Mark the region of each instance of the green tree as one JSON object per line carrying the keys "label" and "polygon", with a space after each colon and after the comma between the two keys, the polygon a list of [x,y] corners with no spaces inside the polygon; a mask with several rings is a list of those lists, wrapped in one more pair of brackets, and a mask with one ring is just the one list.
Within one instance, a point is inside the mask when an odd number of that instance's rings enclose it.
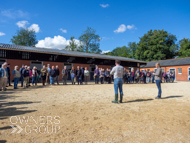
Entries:
{"label": "green tree", "polygon": [[135,54],[137,49],[137,45],[136,42],[130,42],[129,41],[128,46],[130,50],[130,53],[132,58],[135,58]]}
{"label": "green tree", "polygon": [[22,28],[18,30],[15,36],[13,36],[13,38],[11,40],[12,43],[16,45],[31,46],[35,47],[35,45],[36,45],[38,41],[36,40],[36,36],[35,31]]}
{"label": "green tree", "polygon": [[125,57],[132,58],[131,51],[129,47],[123,46],[122,47],[118,47],[111,51],[112,52],[105,53],[105,55],[109,55],[116,56]]}
{"label": "green tree", "polygon": [[178,54],[179,52],[179,57],[182,57],[180,58],[185,57],[190,57],[190,39],[189,39],[183,38],[185,39],[180,40],[179,44],[180,44],[179,50]]}
{"label": "green tree", "polygon": [[82,47],[79,49],[83,52],[90,53],[101,53],[101,51],[99,47],[100,36],[94,33],[97,32],[93,29],[89,27],[88,26],[86,31],[84,31],[84,32],[79,38],[79,39],[82,43],[83,47]]}
{"label": "green tree", "polygon": [[149,33],[144,34],[144,36],[140,38],[140,40],[138,44],[138,46],[135,53],[135,58],[141,60],[147,61],[158,60],[169,59],[173,58],[176,54],[177,49],[177,45],[175,43],[177,40],[176,36],[168,33],[167,31],[161,30],[155,30],[153,31],[151,30],[147,32]]}
{"label": "green tree", "polygon": [[75,41],[74,36],[70,38],[69,45],[68,44],[65,48],[66,50],[75,51],[77,50],[77,45]]}

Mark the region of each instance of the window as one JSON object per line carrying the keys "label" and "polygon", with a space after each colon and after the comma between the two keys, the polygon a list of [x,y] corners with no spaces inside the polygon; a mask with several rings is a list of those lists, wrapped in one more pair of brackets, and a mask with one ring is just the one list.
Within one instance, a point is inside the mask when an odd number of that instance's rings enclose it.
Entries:
{"label": "window", "polygon": [[164,69],[162,67],[162,73],[164,73]]}
{"label": "window", "polygon": [[29,59],[29,52],[22,52],[22,59]]}
{"label": "window", "polygon": [[178,68],[178,74],[182,74],[182,68]]}
{"label": "window", "polygon": [[0,57],[2,57],[6,58],[6,50],[0,50]]}

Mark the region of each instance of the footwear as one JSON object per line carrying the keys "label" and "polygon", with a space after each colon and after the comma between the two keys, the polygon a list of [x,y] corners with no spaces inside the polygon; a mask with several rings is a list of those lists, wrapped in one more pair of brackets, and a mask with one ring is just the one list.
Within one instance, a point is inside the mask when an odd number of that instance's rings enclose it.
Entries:
{"label": "footwear", "polygon": [[115,100],[111,102],[114,103],[118,103],[118,94],[115,94]]}
{"label": "footwear", "polygon": [[161,99],[161,97],[155,97],[155,99]]}
{"label": "footwear", "polygon": [[120,98],[119,103],[122,103],[123,98],[123,94],[120,94]]}

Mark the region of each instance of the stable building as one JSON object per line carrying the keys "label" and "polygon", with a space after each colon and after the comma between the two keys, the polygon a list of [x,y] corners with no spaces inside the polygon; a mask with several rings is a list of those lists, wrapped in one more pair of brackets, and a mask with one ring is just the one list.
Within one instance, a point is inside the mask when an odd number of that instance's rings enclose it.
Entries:
{"label": "stable building", "polygon": [[[14,66],[17,65],[21,68],[22,64],[27,65],[31,67],[36,66],[38,70],[41,70],[42,66],[45,65],[50,64],[50,66],[54,65],[54,66],[58,65],[61,73],[64,66],[67,66],[69,72],[74,65],[75,70],[76,69],[78,65],[79,66],[87,67],[90,72],[89,80],[93,80],[94,68],[95,70],[96,65],[101,68],[112,68],[115,64],[115,60],[119,60],[121,61],[121,65],[127,68],[140,68],[140,66],[146,64],[146,62],[134,59],[122,57],[112,56],[100,54],[87,53],[72,51],[60,50],[56,49],[42,48],[23,46],[8,44],[6,44],[0,43],[0,65],[2,65],[2,63],[6,62],[10,64],[11,76],[11,80],[13,79],[12,72],[14,70]],[[59,80],[63,80],[61,76],[59,76]]]}
{"label": "stable building", "polygon": [[171,59],[167,60],[153,61],[149,62],[145,65],[143,65],[141,66],[141,70],[147,70],[154,71],[156,70],[155,65],[158,61],[160,64],[163,72],[168,72],[166,71],[174,72],[175,74],[175,80],[178,81],[190,81],[190,57],[186,57],[188,58]]}

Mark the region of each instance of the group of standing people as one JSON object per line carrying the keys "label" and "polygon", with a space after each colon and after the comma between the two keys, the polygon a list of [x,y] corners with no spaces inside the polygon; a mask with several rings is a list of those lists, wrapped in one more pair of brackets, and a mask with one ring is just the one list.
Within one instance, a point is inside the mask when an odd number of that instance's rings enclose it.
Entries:
{"label": "group of standing people", "polygon": [[144,84],[152,82],[153,84],[155,81],[155,77],[154,73],[156,72],[152,71],[151,72],[148,70],[149,71],[143,70],[140,71],[138,67],[136,71],[135,71],[132,69],[131,71],[126,69],[124,69],[124,75],[123,77],[124,83],[144,83]]}
{"label": "group of standing people", "polygon": [[95,84],[99,84],[99,80],[102,85],[104,82],[111,83],[113,76],[111,76],[110,72],[111,70],[107,68],[105,71],[103,68],[99,68],[98,65],[94,71],[94,76]]}

